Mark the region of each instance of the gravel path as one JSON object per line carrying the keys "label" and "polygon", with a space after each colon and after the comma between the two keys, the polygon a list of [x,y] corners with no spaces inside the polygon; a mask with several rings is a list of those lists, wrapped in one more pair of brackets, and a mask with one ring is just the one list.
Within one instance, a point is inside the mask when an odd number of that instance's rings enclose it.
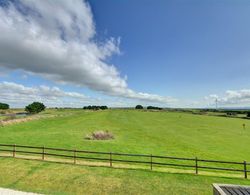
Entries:
{"label": "gravel path", "polygon": [[40,194],[32,193],[25,192],[13,190],[4,188],[0,188],[0,195],[38,195]]}

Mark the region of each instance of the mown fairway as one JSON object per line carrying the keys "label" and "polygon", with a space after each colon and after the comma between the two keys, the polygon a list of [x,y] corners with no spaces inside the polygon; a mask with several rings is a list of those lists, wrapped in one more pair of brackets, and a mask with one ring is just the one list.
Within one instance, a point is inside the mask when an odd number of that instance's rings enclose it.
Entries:
{"label": "mown fairway", "polygon": [[[250,120],[197,115],[181,113],[165,112],[149,112],[129,110],[113,110],[92,112],[59,110],[60,111],[46,111],[52,114],[61,114],[62,116],[31,121],[24,123],[17,124],[0,127],[1,136],[0,137],[0,143],[14,143],[18,144],[69,148],[73,148],[100,151],[105,151],[137,153],[169,155],[184,157],[195,157],[212,159],[231,160],[241,161],[244,160],[250,161],[250,152],[247,151],[247,147],[250,142]],[[109,130],[115,135],[115,139],[110,141],[94,141],[84,140],[85,135],[96,130]],[[243,122],[247,125],[245,131],[242,126]],[[66,115],[68,111],[70,115]]]}
{"label": "mown fairway", "polygon": [[[246,120],[221,117],[207,116],[173,112],[150,112],[131,110],[110,110],[93,112],[80,110],[49,110],[41,115],[57,115],[59,116],[0,127],[0,143],[18,144],[29,145],[78,149],[100,151],[163,155],[182,157],[197,157],[207,159],[238,161],[242,162],[244,160],[250,162],[250,154],[248,147],[250,140],[250,121]],[[227,183],[250,184],[249,180],[224,178],[219,175],[215,177],[202,175],[161,173],[143,170],[114,169],[99,167],[89,167],[30,161],[8,159],[2,158],[0,161],[0,171],[7,170],[0,178],[0,186],[40,192],[57,194],[92,193],[94,194],[102,192],[99,188],[103,188],[106,194],[114,193],[123,194],[131,192],[131,194],[142,194],[146,193],[159,194],[182,194],[207,194],[211,193],[211,183],[215,182],[220,183]],[[92,141],[84,139],[85,135],[90,133],[96,130],[110,130],[114,135],[116,139],[107,141]],[[241,127],[244,122],[246,124],[246,128]],[[42,187],[39,186],[39,181],[42,182]]]}

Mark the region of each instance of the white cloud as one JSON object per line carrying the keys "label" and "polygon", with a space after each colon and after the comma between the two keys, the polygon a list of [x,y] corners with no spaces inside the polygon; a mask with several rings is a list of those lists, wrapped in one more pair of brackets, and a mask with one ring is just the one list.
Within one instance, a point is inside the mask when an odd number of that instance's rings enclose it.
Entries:
{"label": "white cloud", "polygon": [[91,103],[96,101],[95,99],[91,98],[88,97],[80,93],[72,92],[66,92],[62,90],[57,87],[51,87],[40,85],[42,86],[34,87],[26,87],[20,84],[15,83],[11,82],[4,82],[0,83],[0,100],[1,102],[5,102],[18,107],[22,107],[34,101],[40,101],[44,103],[48,106],[59,106],[66,107],[68,106],[81,107],[85,104]]}
{"label": "white cloud", "polygon": [[95,40],[95,26],[90,6],[84,0],[44,0],[40,1],[30,0],[18,0],[14,4],[10,1],[8,6],[0,7],[0,66],[13,70],[19,69],[24,71],[37,74],[57,82],[74,84],[80,86],[84,86],[96,91],[99,91],[109,95],[155,102],[168,103],[175,101],[175,99],[152,94],[143,93],[139,93],[132,90],[127,86],[126,77],[122,78],[119,72],[114,65],[106,63],[108,58],[120,53],[119,45],[120,43],[120,38],[116,39],[112,37],[101,43]]}
{"label": "white cloud", "polygon": [[240,90],[227,90],[224,95],[220,96],[219,96],[215,94],[210,95],[204,98],[208,101],[212,103],[216,101],[217,98],[217,100],[219,105],[225,106],[228,105],[232,105],[245,106],[248,104],[250,104],[250,90],[248,89],[244,89]]}

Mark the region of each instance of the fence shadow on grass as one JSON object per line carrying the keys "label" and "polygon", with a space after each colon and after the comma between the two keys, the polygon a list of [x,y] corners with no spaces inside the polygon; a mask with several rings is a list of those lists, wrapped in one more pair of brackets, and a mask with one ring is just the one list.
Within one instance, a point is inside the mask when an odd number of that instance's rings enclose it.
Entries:
{"label": "fence shadow on grass", "polygon": [[[26,159],[31,160],[41,160],[49,162],[65,163],[69,164],[93,166],[98,167],[106,167],[132,169],[138,169],[162,172],[185,173],[192,173],[197,175],[201,173],[205,175],[223,176],[226,172],[229,177],[243,177],[246,179],[250,170],[247,169],[250,164],[245,161],[241,162],[230,161],[210,160],[200,159],[196,157],[194,158],[185,158],[179,157],[139,154],[129,154],[113,152],[102,152],[56,148],[40,146],[30,146],[11,144],[0,144],[0,152],[2,153],[2,157],[9,157]],[[228,172],[234,173],[229,175]]]}

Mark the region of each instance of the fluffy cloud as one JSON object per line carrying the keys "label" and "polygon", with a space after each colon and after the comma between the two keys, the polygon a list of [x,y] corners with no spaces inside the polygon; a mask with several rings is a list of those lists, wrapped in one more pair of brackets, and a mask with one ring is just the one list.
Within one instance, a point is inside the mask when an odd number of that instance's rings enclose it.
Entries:
{"label": "fluffy cloud", "polygon": [[223,96],[219,96],[215,94],[210,95],[207,97],[205,97],[206,100],[211,102],[215,102],[217,100],[220,105],[243,105],[250,104],[250,90],[248,89],[244,89],[242,90],[230,90],[226,91],[224,95]]}
{"label": "fluffy cloud", "polygon": [[143,93],[139,93],[132,90],[127,86],[126,78],[122,78],[115,66],[107,63],[107,59],[112,56],[120,53],[119,45],[121,40],[112,37],[101,43],[95,40],[95,26],[90,6],[84,0],[59,0],[61,1],[49,0],[38,1],[32,0],[18,0],[16,1],[10,1],[0,8],[0,66],[13,70],[19,69],[28,72],[34,73],[55,81],[63,83],[69,83],[90,88],[90,89],[102,92],[109,95],[129,98],[155,102],[168,103],[175,101],[175,99],[152,94]]}
{"label": "fluffy cloud", "polygon": [[11,82],[4,82],[0,83],[0,101],[9,103],[16,106],[21,107],[26,105],[34,101],[40,101],[44,102],[47,106],[61,106],[65,107],[69,106],[82,107],[83,104],[90,103],[96,101],[95,99],[91,99],[82,94],[74,92],[66,92],[62,90],[57,87],[39,86],[37,87],[26,87],[22,85]]}

